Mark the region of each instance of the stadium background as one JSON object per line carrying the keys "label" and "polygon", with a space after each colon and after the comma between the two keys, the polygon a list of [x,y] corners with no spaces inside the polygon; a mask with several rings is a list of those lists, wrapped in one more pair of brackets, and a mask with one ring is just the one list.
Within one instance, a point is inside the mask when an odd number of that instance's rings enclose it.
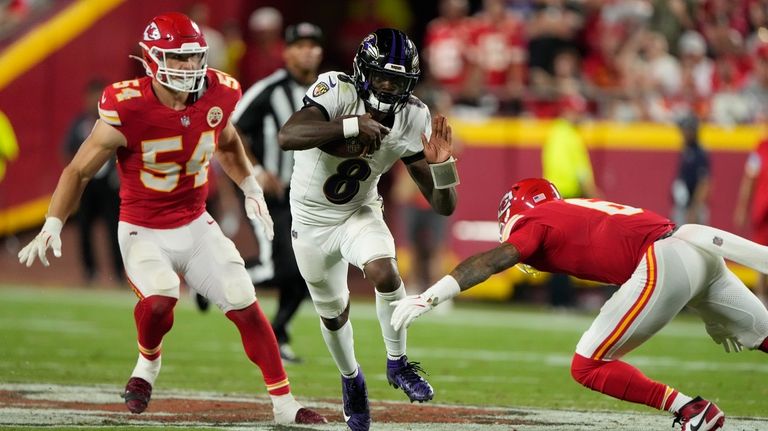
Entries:
{"label": "stadium background", "polygon": [[[0,281],[77,282],[75,240],[65,236],[65,261],[44,271],[22,268],[15,261],[15,252],[41,225],[47,204],[62,167],[61,142],[69,122],[81,107],[81,93],[87,82],[96,76],[110,82],[141,75],[141,71],[128,54],[136,52],[137,39],[149,16],[168,10],[185,10],[191,2],[182,1],[116,0],[92,1],[49,1],[37,12],[32,14],[0,42],[0,108],[9,118],[15,130],[20,148],[19,158],[9,164],[6,177],[0,184],[0,237],[5,238],[0,265]],[[535,176],[541,173],[539,151],[550,121],[504,117],[470,118],[452,117],[456,137],[464,147],[459,164],[461,172],[460,203],[451,223],[448,265],[487,246],[496,239],[495,214],[498,197],[511,182],[522,177]],[[591,153],[596,179],[608,199],[633,204],[669,215],[671,203],[669,187],[675,173],[681,139],[674,126],[654,123],[616,123],[593,120],[582,127]],[[708,124],[703,127],[702,144],[711,151],[713,177],[711,225],[729,230],[744,159],[765,131],[759,124],[725,127]],[[333,31],[342,25],[346,10],[356,2],[324,1],[321,6],[308,8],[299,0],[277,2],[224,0],[203,2],[210,6],[212,27],[233,20],[245,29],[251,11],[263,5],[275,6],[283,13],[285,24],[306,20],[320,24],[327,31],[325,69],[350,70],[352,53],[339,53],[334,49],[337,38]],[[389,0],[378,3],[380,11],[390,22],[401,23],[419,44],[427,22],[437,15],[437,1],[410,2]],[[478,295],[505,299],[510,296],[509,284],[520,276],[507,274],[489,282],[490,289],[476,289]],[[739,274],[750,283],[754,274],[740,270]],[[397,236],[403,236],[394,218],[390,218]],[[471,10],[478,10],[480,1],[473,1]],[[401,259],[407,267],[407,249]]]}

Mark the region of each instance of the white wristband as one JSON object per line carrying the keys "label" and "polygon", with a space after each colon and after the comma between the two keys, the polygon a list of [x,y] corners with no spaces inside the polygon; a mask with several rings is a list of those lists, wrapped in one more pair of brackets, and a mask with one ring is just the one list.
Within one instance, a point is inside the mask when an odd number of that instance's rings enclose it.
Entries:
{"label": "white wristband", "polygon": [[249,195],[259,194],[263,193],[262,189],[258,184],[254,175],[250,175],[245,177],[238,186],[243,192],[246,196]]}
{"label": "white wristband", "polygon": [[435,306],[456,296],[462,291],[456,279],[450,275],[446,275],[429,288],[423,294],[433,306]]}
{"label": "white wristband", "polygon": [[63,221],[56,217],[47,217],[41,231],[45,231],[53,235],[60,235],[63,225]]}
{"label": "white wristband", "polygon": [[446,161],[439,163],[430,163],[429,166],[435,189],[445,189],[454,187],[460,183],[458,173],[456,167],[456,159],[451,155]]}
{"label": "white wristband", "polygon": [[359,117],[355,116],[355,117],[346,118],[342,120],[343,132],[345,138],[355,137],[359,135]]}

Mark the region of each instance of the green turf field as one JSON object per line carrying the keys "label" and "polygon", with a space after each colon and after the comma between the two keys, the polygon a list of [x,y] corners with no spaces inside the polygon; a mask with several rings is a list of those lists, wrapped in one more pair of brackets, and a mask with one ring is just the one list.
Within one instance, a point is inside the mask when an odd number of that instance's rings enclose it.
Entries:
{"label": "green turf field", "polygon": [[[592,315],[567,314],[502,305],[459,302],[449,314],[432,313],[416,322],[409,332],[409,358],[421,362],[436,390],[436,403],[589,410],[619,410],[650,411],[647,407],[628,404],[582,388],[570,378],[569,365],[574,346],[591,321]],[[47,383],[123,386],[134,365],[137,353],[132,313],[135,297],[129,291],[0,286],[0,383]],[[694,316],[682,315],[643,347],[629,355],[625,360],[640,367],[649,377],[665,382],[692,396],[699,394],[714,401],[731,416],[768,417],[768,356],[758,351],[727,354],[707,337],[702,325]],[[164,341],[163,368],[155,389],[197,390],[239,394],[264,394],[259,372],[245,357],[236,329],[217,309],[201,315],[194,307],[190,297],[184,294],[177,308],[174,328]],[[306,363],[287,367],[296,396],[335,400],[340,397],[339,377],[320,335],[319,324],[310,303],[306,302],[293,326],[294,348]],[[385,355],[373,303],[353,298],[352,313],[358,359],[366,373],[371,399],[405,401],[404,394],[387,386],[384,375]],[[271,317],[275,304],[270,292],[259,292],[265,312]]]}

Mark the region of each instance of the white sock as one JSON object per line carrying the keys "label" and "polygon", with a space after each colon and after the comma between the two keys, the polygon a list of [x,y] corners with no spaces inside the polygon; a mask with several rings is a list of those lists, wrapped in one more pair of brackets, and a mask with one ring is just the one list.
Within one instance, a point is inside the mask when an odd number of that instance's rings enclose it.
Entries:
{"label": "white sock", "polygon": [[679,391],[677,395],[672,402],[669,409],[670,413],[677,413],[682,407],[693,399],[690,397],[680,392]]}
{"label": "white sock", "polygon": [[406,294],[405,288],[402,280],[399,288],[392,292],[380,292],[375,289],[376,301],[376,310],[382,333],[387,354],[389,359],[396,359],[402,356],[406,353],[407,330],[403,327],[397,332],[391,324],[391,318],[395,308],[391,306],[392,302],[405,298]]}
{"label": "white sock", "polygon": [[326,344],[340,372],[345,375],[349,376],[356,372],[358,364],[355,357],[354,348],[353,330],[351,322],[349,320],[338,330],[332,331],[325,327],[321,319],[321,331]]}
{"label": "white sock", "polygon": [[273,412],[276,424],[291,424],[295,422],[296,414],[303,406],[297,401],[295,399],[291,393],[283,395],[270,395],[273,405]]}
{"label": "white sock", "polygon": [[136,365],[130,377],[138,377],[143,379],[149,383],[154,387],[154,383],[159,373],[161,366],[161,355],[156,359],[151,361],[145,358],[143,355],[139,354]]}

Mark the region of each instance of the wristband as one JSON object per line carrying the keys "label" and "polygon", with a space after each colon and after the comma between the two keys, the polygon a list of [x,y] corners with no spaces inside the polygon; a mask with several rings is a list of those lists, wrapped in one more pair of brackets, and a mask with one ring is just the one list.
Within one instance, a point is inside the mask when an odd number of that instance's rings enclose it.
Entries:
{"label": "wristband", "polygon": [[359,117],[355,116],[355,117],[346,118],[342,120],[343,133],[345,138],[355,137],[359,135]]}
{"label": "wristband", "polygon": [[456,166],[456,159],[451,155],[446,161],[439,163],[429,164],[430,171],[432,176],[435,189],[445,189],[454,187],[460,183]]}
{"label": "wristband", "polygon": [[45,222],[41,230],[49,233],[52,235],[60,236],[62,230],[63,224],[62,220],[56,217],[47,217]]}
{"label": "wristband", "polygon": [[258,194],[262,194],[263,192],[261,188],[258,184],[254,175],[249,175],[242,180],[238,185],[243,192],[246,196],[251,195]]}
{"label": "wristband", "polygon": [[456,279],[450,275],[446,275],[423,293],[422,295],[426,297],[428,301],[431,305],[435,306],[456,296],[462,291]]}

